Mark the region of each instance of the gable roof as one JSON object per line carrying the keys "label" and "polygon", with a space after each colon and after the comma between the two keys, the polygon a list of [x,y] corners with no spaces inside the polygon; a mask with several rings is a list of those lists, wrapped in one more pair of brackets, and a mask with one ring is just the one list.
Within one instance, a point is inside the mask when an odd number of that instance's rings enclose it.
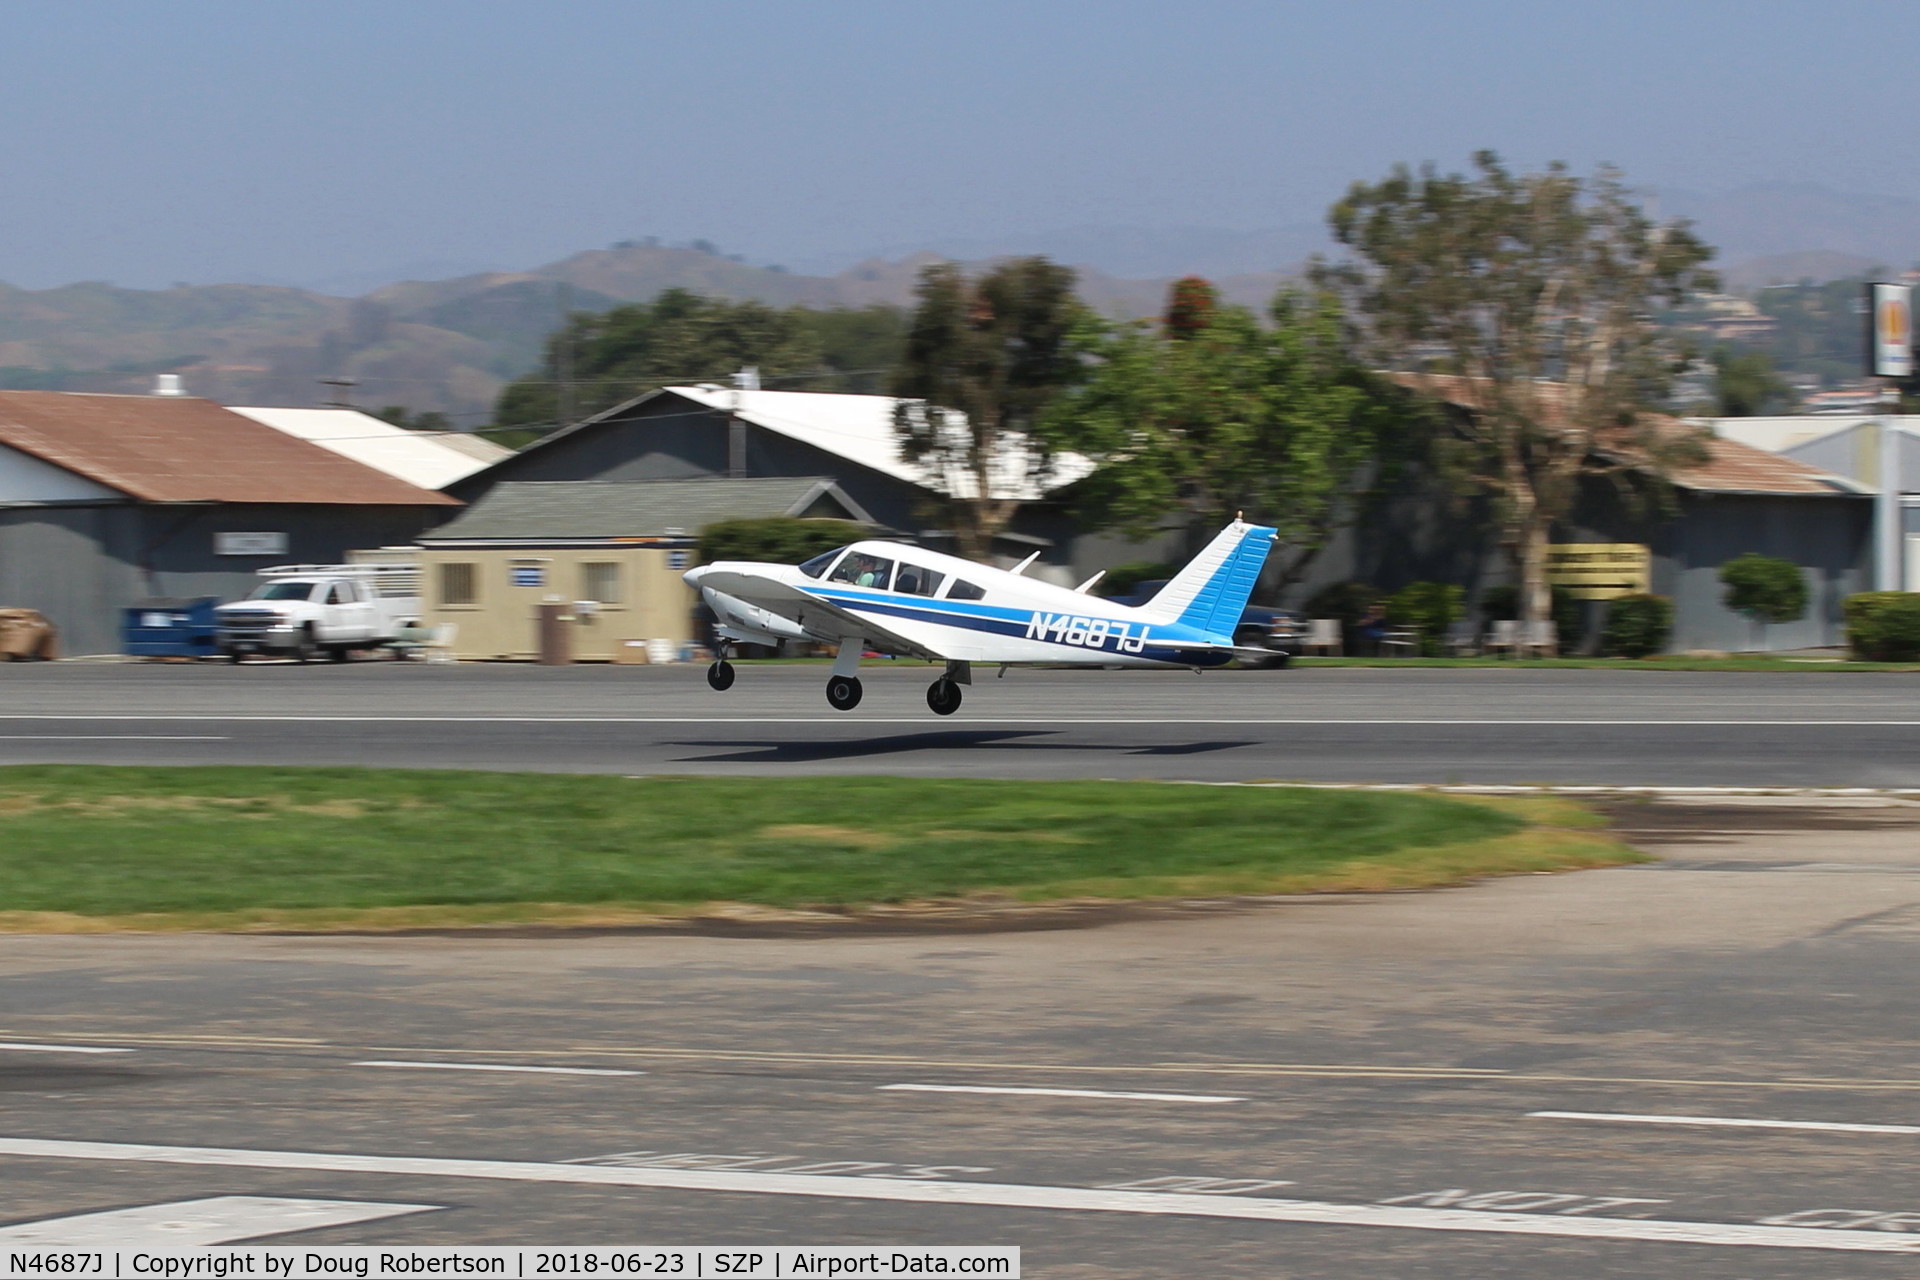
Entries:
{"label": "gable roof", "polygon": [[[1644,414],[1639,425],[1669,438],[1688,437],[1698,442],[1706,457],[1700,464],[1673,468],[1667,478],[1676,486],[1696,492],[1725,494],[1830,496],[1857,494],[1860,487],[1841,476],[1689,425],[1668,414]],[[1481,388],[1477,380],[1455,375],[1396,373],[1388,376],[1401,385],[1426,393],[1470,412],[1481,407]],[[1540,402],[1550,420],[1560,416],[1566,388],[1559,383],[1539,383]],[[1631,461],[1632,449],[1625,447],[1605,450],[1625,461]]]}
{"label": "gable roof", "polygon": [[459,505],[456,500],[335,454],[201,398],[24,391],[0,391],[0,443],[140,500],[150,502],[428,506]]}
{"label": "gable roof", "polygon": [[[936,492],[970,496],[971,476],[955,476],[944,486],[932,468],[904,456],[894,424],[896,409],[903,401],[887,396],[797,391],[736,390],[709,385],[668,387],[642,396],[529,444],[521,453],[531,453],[579,433],[612,424],[637,407],[669,394],[722,414],[738,411],[740,418],[756,426],[799,441],[871,469]],[[1092,461],[1074,454],[1057,455],[1047,485],[1037,486],[1026,480],[1026,456],[1009,453],[1004,462],[1005,485],[995,482],[998,495],[1027,501],[1084,477],[1094,469]]]}
{"label": "gable roof", "polygon": [[848,518],[871,524],[873,519],[830,479],[818,477],[795,478],[658,480],[654,481],[504,481],[452,521],[422,536],[422,543],[484,539],[550,539],[663,536],[676,533],[691,534],[722,520],[802,515],[824,499],[842,509]]}
{"label": "gable roof", "polygon": [[353,409],[258,407],[234,407],[231,411],[422,488],[439,489],[512,453],[511,449],[463,432],[432,432],[408,430]]}

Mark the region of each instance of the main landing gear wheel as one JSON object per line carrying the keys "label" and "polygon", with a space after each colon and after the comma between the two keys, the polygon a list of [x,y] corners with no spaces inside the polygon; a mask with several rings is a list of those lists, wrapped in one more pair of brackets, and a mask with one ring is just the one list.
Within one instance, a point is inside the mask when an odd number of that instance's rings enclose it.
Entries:
{"label": "main landing gear wheel", "polygon": [[930,684],[927,694],[927,701],[930,708],[935,714],[943,716],[951,715],[959,709],[962,701],[962,693],[960,687],[950,679],[942,678]]}
{"label": "main landing gear wheel", "polygon": [[861,700],[863,691],[860,680],[855,677],[834,676],[829,681],[827,687],[827,700],[834,709],[848,712],[858,705]]}
{"label": "main landing gear wheel", "polygon": [[734,684],[736,671],[730,663],[723,659],[712,663],[707,670],[706,677],[711,688],[717,691],[727,690]]}

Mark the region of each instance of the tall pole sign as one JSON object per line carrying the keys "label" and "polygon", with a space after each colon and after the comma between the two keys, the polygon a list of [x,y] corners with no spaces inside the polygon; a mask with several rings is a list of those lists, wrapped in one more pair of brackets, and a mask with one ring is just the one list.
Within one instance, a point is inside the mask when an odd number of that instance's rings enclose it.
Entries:
{"label": "tall pole sign", "polygon": [[[1898,471],[1898,437],[1893,415],[1897,407],[1897,392],[1890,382],[1883,385],[1888,403],[1878,423],[1877,484],[1875,519],[1875,588],[1884,591],[1898,590],[1902,581],[1901,514],[1901,486]],[[1911,308],[1912,286],[1881,283],[1867,284],[1867,372],[1872,376],[1891,380],[1907,379],[1914,373],[1914,339]]]}
{"label": "tall pole sign", "polygon": [[1881,283],[1867,285],[1868,319],[1868,373],[1874,377],[1907,378],[1913,374],[1913,331],[1911,309],[1912,286]]}

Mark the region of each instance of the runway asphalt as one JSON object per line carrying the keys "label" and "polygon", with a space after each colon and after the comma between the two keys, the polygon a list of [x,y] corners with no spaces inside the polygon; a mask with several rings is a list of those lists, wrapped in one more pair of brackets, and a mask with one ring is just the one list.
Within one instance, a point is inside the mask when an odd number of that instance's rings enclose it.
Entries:
{"label": "runway asphalt", "polygon": [[1920,786],[1920,679],[1905,675],[1627,672],[1567,670],[1322,669],[1275,672],[1014,671],[1001,680],[984,671],[957,716],[934,717],[922,701],[933,668],[879,661],[862,672],[867,698],[850,714],[825,707],[820,666],[746,666],[729,693],[710,692],[698,667],[634,668],[358,663],[342,666],[0,665],[0,762],[349,764],[644,773],[884,773],[914,776],[1680,785]]}
{"label": "runway asphalt", "polygon": [[[1920,1273],[1920,1074],[1913,1065],[1913,969],[1920,955],[1920,806],[1712,807],[1637,805],[1624,818],[1667,863],[1571,876],[1526,877],[1438,893],[1321,899],[1074,931],[811,939],[692,937],[8,937],[1,941],[0,1241],[142,1206],[276,1244],[1014,1244],[1031,1275],[1076,1280],[1190,1276],[1285,1280],[1530,1277],[1909,1277]],[[345,1225],[299,1230],[317,1201]]]}

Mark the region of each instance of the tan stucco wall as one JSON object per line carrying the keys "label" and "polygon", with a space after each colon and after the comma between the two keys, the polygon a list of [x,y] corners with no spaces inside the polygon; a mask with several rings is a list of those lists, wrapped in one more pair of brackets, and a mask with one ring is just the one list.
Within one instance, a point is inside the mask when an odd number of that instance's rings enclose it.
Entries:
{"label": "tan stucco wall", "polygon": [[[597,613],[572,608],[572,651],[576,661],[612,660],[624,641],[666,639],[681,647],[691,641],[694,594],[681,579],[681,570],[670,569],[669,549],[614,546],[588,549],[447,549],[427,547],[422,552],[424,622],[432,626],[451,624],[457,628],[451,648],[462,659],[531,659],[537,656],[536,616],[539,603],[556,598],[569,605],[583,599],[585,563],[620,564],[620,602],[602,603]],[[477,599],[472,605],[447,604],[442,600],[441,564],[473,564]],[[540,585],[515,585],[513,569],[540,570]]]}

